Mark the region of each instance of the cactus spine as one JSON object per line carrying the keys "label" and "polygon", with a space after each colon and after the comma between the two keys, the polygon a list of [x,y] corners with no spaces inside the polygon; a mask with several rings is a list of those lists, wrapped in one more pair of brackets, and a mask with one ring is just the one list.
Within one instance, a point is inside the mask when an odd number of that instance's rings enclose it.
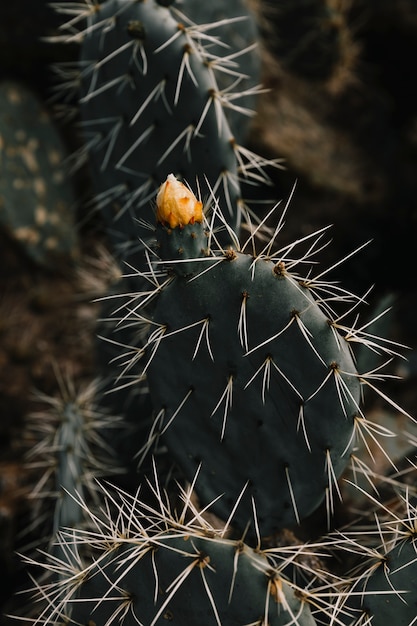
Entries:
{"label": "cactus spine", "polygon": [[91,508],[98,504],[96,480],[100,477],[110,478],[125,470],[117,465],[115,452],[110,443],[113,437],[124,428],[121,418],[110,414],[99,406],[100,386],[97,380],[78,389],[69,376],[65,377],[57,371],[57,378],[61,394],[57,398],[37,391],[36,400],[45,407],[29,416],[27,422],[27,431],[30,435],[30,446],[27,458],[28,469],[38,477],[32,495],[37,501],[33,523],[45,526],[44,532],[50,535],[53,541],[60,528],[76,528],[84,525],[86,519],[85,512],[73,501],[76,496],[81,497]]}
{"label": "cactus spine", "polygon": [[339,622],[346,626],[363,626],[367,624],[378,626],[391,622],[399,626],[411,626],[416,623],[417,607],[417,568],[416,531],[417,511],[415,505],[415,497],[408,488],[401,488],[395,499],[393,510],[389,509],[379,498],[369,497],[368,507],[370,503],[377,521],[377,529],[364,525],[356,530],[355,527],[339,534],[337,541],[342,552],[360,555],[356,560],[356,565],[346,577],[348,584],[341,582],[343,588],[340,597],[340,604],[337,614]]}

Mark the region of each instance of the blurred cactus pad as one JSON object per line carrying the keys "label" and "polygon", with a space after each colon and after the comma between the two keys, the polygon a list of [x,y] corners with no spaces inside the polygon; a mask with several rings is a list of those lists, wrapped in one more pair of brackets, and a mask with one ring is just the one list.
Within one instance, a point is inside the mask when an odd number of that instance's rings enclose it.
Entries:
{"label": "blurred cactus pad", "polygon": [[74,259],[77,252],[77,235],[75,225],[75,197],[72,182],[68,177],[63,162],[66,155],[66,148],[53,121],[42,103],[30,89],[16,82],[6,81],[0,84],[0,222],[12,238],[16,240],[33,260],[47,266],[59,261]]}
{"label": "blurred cactus pad", "polygon": [[200,26],[194,23],[192,15],[200,13],[192,2],[191,19],[179,11],[188,7],[176,3],[140,2],[109,0],[89,14],[78,33],[69,32],[67,38],[80,40],[80,61],[77,81],[80,86],[79,103],[85,147],[79,158],[88,160],[91,169],[96,206],[105,217],[108,233],[116,254],[137,264],[137,256],[132,259],[139,246],[138,241],[148,239],[145,221],[153,222],[148,200],[153,199],[160,183],[171,172],[188,181],[198,180],[204,194],[214,191],[227,208],[231,223],[238,229],[244,218],[245,209],[243,185],[267,180],[262,173],[262,158],[252,159],[242,143],[247,133],[248,121],[254,113],[260,66],[259,52],[256,48],[256,29],[253,17],[243,2],[227,3],[227,10],[206,10],[202,17],[211,18]]}

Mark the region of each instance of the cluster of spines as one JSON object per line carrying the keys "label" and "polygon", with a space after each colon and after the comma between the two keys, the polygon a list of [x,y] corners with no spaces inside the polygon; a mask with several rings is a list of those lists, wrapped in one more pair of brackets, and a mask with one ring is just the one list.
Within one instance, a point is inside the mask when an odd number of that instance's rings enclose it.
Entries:
{"label": "cluster of spines", "polygon": [[[255,272],[257,262],[266,260],[271,261],[276,270],[278,279],[284,276],[296,282],[303,289],[310,284],[313,286],[318,285],[316,293],[326,293],[325,298],[319,297],[318,302],[322,306],[327,318],[331,319],[332,305],[333,300],[353,301],[353,309],[363,300],[343,291],[338,287],[324,281],[325,272],[320,273],[317,279],[308,274],[298,275],[295,270],[298,263],[293,257],[295,244],[286,245],[283,250],[275,251],[273,242],[262,249],[262,254],[258,255],[255,252],[255,239],[256,235],[252,234],[247,242],[235,250],[222,248],[217,242],[213,222],[206,215],[205,225],[208,232],[203,240],[209,243],[205,250],[203,261],[199,258],[195,259],[196,264],[209,262],[209,265],[202,269],[199,268],[196,275],[186,272],[183,277],[186,281],[197,280],[201,272],[209,272],[213,262],[216,264],[223,261],[231,262],[241,250],[251,246],[253,254],[251,258]],[[334,317],[331,323],[335,324],[334,332],[338,334],[341,330],[346,332],[346,336],[357,342],[362,342],[371,349],[376,349],[388,352],[389,355],[396,354],[398,347],[390,343],[381,342],[375,337],[366,332],[367,325],[352,330],[342,322],[344,315],[338,318]],[[75,559],[78,569],[81,562],[78,554],[69,547],[70,537],[63,532],[58,532],[58,550],[60,555],[59,560],[55,551],[55,563],[58,569],[63,568],[67,558]],[[122,322],[127,324],[136,323],[147,326],[153,322],[141,314],[141,303],[143,299],[141,294],[133,294],[131,303],[128,307]],[[366,419],[362,411],[357,407],[358,414],[355,424],[355,432],[352,438],[352,445],[354,437],[359,438],[356,428],[359,428],[361,439],[363,433],[367,433],[375,440],[375,431],[380,435],[389,435]],[[250,351],[247,334],[247,326],[244,309],[247,298],[242,295],[242,302],[237,329],[242,347],[246,346],[246,352]],[[321,239],[321,233],[316,237],[311,236],[297,243],[299,245],[307,242],[307,252],[301,255],[299,263],[311,262],[311,257],[320,245]],[[182,263],[171,259],[167,261],[156,257],[149,252],[149,276],[156,280],[158,266],[164,268],[165,264],[182,267]],[[332,471],[332,464],[328,463],[329,485],[326,498],[330,515],[333,505],[333,496],[334,490],[341,498],[341,492],[337,482],[337,478]],[[144,347],[136,351],[136,358],[149,356],[149,346],[157,347],[167,334],[167,328],[161,335],[156,328],[156,335],[151,335]],[[200,324],[201,328],[198,334],[197,343],[194,348],[194,353],[198,353],[199,349],[203,347],[204,341],[210,353],[209,322],[202,320]],[[269,371],[266,366],[259,370],[254,378],[258,375],[262,378],[261,395],[263,402],[268,389]],[[320,592],[314,599],[315,603],[321,603],[320,598],[337,593],[332,586],[331,591],[327,587],[321,596]],[[158,281],[158,287],[154,292],[147,293],[145,299],[156,297],[164,289]],[[59,602],[58,596],[50,602],[50,608],[61,611],[62,607],[57,609]],[[73,574],[78,582],[84,579],[85,569],[80,568],[77,575]],[[329,603],[326,610],[330,615],[340,610],[331,605],[331,601],[325,601]],[[120,513],[120,507],[116,506],[109,517],[113,516],[117,518]],[[368,377],[364,375],[359,377],[362,385],[368,386]],[[172,275],[168,276],[163,269],[160,275],[164,275],[168,282],[173,280]],[[81,508],[88,516],[89,507],[83,502]],[[336,376],[336,368],[331,368],[327,376]],[[69,500],[76,493],[78,489],[70,490]],[[230,396],[222,398],[227,406],[230,401]],[[158,489],[159,502],[163,502],[162,492]],[[339,616],[334,623],[344,623]],[[361,472],[366,473],[364,464],[361,464]],[[355,595],[353,589],[349,594],[349,599]],[[193,258],[186,261],[193,267]],[[152,436],[158,438],[160,434],[155,431]],[[45,613],[39,619],[38,623],[42,623]],[[369,384],[374,388],[372,375]],[[254,499],[253,503],[254,511],[256,511],[256,503]],[[150,362],[148,361],[145,367],[144,375]],[[276,230],[276,235],[280,231],[281,225]],[[124,609],[131,605],[123,604]],[[96,466],[93,473],[98,474]],[[150,441],[150,448],[155,441]],[[268,367],[273,367],[271,361]],[[343,611],[347,611],[344,604]],[[378,373],[377,379],[382,376]],[[398,408],[393,402],[393,407]],[[299,588],[297,593],[302,593]],[[159,424],[156,419],[155,424]],[[358,426],[356,422],[361,422]],[[75,482],[78,477],[74,477]],[[237,237],[236,246],[238,247]],[[321,384],[325,384],[326,380]]]}
{"label": "cluster of spines", "polygon": [[48,579],[36,584],[30,591],[34,603],[42,607],[30,622],[36,624],[57,623],[62,620],[69,624],[87,623],[90,618],[112,624],[121,619],[125,625],[141,623],[158,624],[169,618],[173,624],[181,624],[184,615],[214,626],[251,624],[258,626],[317,626],[312,613],[318,609],[328,612],[327,592],[316,594],[299,585],[297,578],[314,580],[325,588],[324,575],[311,570],[310,560],[320,559],[321,544],[304,545],[297,543],[279,548],[269,548],[251,547],[241,538],[230,538],[230,519],[216,526],[209,520],[210,506],[200,509],[193,504],[193,491],[198,475],[188,490],[179,487],[179,499],[174,506],[161,486],[155,472],[155,479],[142,486],[148,493],[146,500],[140,498],[141,490],[134,495],[101,486],[102,508],[96,514],[79,496],[74,502],[90,520],[87,529],[63,529],[56,535],[59,557],[51,557],[45,562],[27,556],[27,563],[45,570]]}
{"label": "cluster of spines", "polygon": [[402,485],[397,494],[386,503],[381,498],[366,494],[366,505],[369,509],[363,519],[345,529],[341,529],[328,537],[333,544],[332,550],[351,567],[345,568],[336,586],[337,592],[334,603],[337,607],[334,623],[346,626],[381,626],[390,622],[404,626],[413,626],[416,622],[417,592],[416,594],[417,568],[416,524],[417,516],[415,489]]}
{"label": "cluster of spines", "polygon": [[[35,617],[26,619],[33,624],[60,623],[87,623],[90,618],[112,624],[121,619],[125,625],[141,623],[158,624],[169,618],[173,624],[181,624],[183,618],[203,619],[214,626],[243,625],[270,626],[316,626],[323,623],[333,626],[382,626],[387,613],[403,626],[414,626],[415,619],[417,563],[416,554],[416,509],[408,492],[398,498],[398,512],[374,499],[376,524],[371,527],[360,525],[326,535],[314,542],[301,543],[293,537],[284,538],[279,546],[265,547],[260,536],[254,546],[247,545],[244,535],[237,538],[231,524],[238,501],[226,522],[210,517],[211,504],[202,509],[194,504],[194,489],[199,480],[197,474],[187,490],[178,485],[179,498],[174,504],[161,485],[154,466],[154,476],[135,495],[99,485],[102,507],[96,513],[80,496],[73,500],[89,521],[87,528],[61,529],[55,538],[58,554],[45,560],[26,556],[27,563],[45,570],[45,577],[30,590],[32,601],[39,608]],[[332,561],[337,558],[337,573],[331,574]]]}

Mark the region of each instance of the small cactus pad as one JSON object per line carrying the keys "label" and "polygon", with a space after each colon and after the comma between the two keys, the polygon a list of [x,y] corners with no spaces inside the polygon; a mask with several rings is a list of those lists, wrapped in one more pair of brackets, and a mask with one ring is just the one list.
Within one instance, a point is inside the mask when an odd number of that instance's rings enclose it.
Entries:
{"label": "small cactus pad", "polygon": [[367,568],[352,587],[340,614],[341,623],[347,626],[361,626],[367,624],[374,626],[385,626],[390,623],[396,626],[411,626],[416,623],[417,609],[417,549],[415,531],[414,535],[398,540],[395,546],[385,553],[381,553],[380,558]]}
{"label": "small cactus pad", "polygon": [[148,542],[137,545],[132,541],[108,551],[89,572],[89,576],[79,589],[79,595],[73,604],[72,618],[75,623],[106,623],[110,617],[125,612],[124,624],[135,626],[139,623],[151,626],[162,626],[168,622],[174,626],[201,624],[208,626],[241,626],[249,624],[268,624],[272,626],[283,626],[291,623],[300,626],[316,626],[307,602],[300,598],[290,584],[268,563],[267,559],[243,544],[222,539],[193,536],[180,536],[174,531],[165,533]]}

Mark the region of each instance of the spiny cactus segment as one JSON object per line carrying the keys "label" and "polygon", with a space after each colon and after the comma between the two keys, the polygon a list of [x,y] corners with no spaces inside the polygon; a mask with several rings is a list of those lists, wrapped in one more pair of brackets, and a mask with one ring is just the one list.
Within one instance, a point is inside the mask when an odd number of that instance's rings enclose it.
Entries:
{"label": "spiny cactus segment", "polygon": [[[361,387],[372,383],[366,375],[357,373],[351,349],[355,341],[389,353],[392,346],[368,337],[359,329],[349,329],[342,321],[349,311],[337,317],[332,309],[334,300],[350,301],[349,308],[355,308],[360,301],[337,285],[324,282],[325,271],[315,277],[298,272],[311,261],[323,234],[307,238],[308,251],[297,260],[293,258],[295,243],[275,251],[275,237],[281,229],[281,220],[271,241],[259,253],[255,252],[254,235],[241,248],[235,235],[235,247],[223,248],[217,244],[212,216],[201,221],[201,204],[184,185],[170,175],[158,195],[156,238],[158,257],[148,256],[149,268],[141,277],[155,281],[154,291],[134,294],[126,312],[126,322],[149,330],[145,345],[137,347],[134,363],[143,360],[142,375],[147,377],[154,409],[154,422],[144,452],[151,450],[160,437],[188,478],[201,466],[198,495],[205,504],[224,494],[214,506],[216,513],[224,517],[231,503],[241,496],[242,501],[234,521],[242,530],[251,523],[254,505],[261,536],[268,535],[285,526],[299,523],[325,499],[330,519],[334,508],[334,498],[341,497],[337,480],[347,464],[357,441],[371,428],[360,409]],[[213,216],[222,214],[219,205],[214,201]],[[146,306],[152,297],[152,315],[147,317]],[[196,207],[195,218],[189,211]]]}
{"label": "spiny cactus segment", "polygon": [[[155,508],[140,499],[139,494],[130,496],[124,492],[102,491],[103,507],[101,514],[91,515],[91,530],[62,530],[58,536],[58,545],[70,547],[61,559],[55,559],[39,565],[58,579],[59,583],[46,582],[34,589],[34,598],[46,606],[34,624],[58,623],[75,624],[114,624],[120,621],[127,626],[141,624],[160,626],[168,621],[174,625],[201,624],[208,626],[244,626],[248,624],[259,626],[317,626],[312,611],[315,605],[327,604],[305,590],[301,589],[282,572],[300,552],[300,546],[264,551],[254,550],[242,541],[227,538],[228,526],[216,528],[205,518],[205,514],[192,505],[191,491],[181,491],[181,499],[175,510],[166,499],[158,482],[149,483],[157,503]],[[78,506],[88,510],[87,504],[78,498]],[[315,552],[312,548],[304,548],[306,554]]]}
{"label": "spiny cactus segment", "polygon": [[[407,513],[383,517],[399,503],[384,505],[378,483],[401,492],[403,477],[382,439],[395,434],[363,414],[362,391],[373,390],[405,419],[411,418],[378,387],[385,376],[385,362],[363,372],[355,359],[355,344],[388,361],[399,355],[400,346],[373,333],[373,319],[361,324],[356,310],[365,301],[327,279],[328,271],[313,270],[326,229],[278,246],[287,206],[277,219],[277,205],[261,220],[243,199],[246,184],[268,184],[265,167],[277,165],[238,145],[235,114],[249,113],[237,98],[253,98],[257,91],[252,81],[241,91],[252,46],[247,40],[221,55],[223,29],[238,23],[236,5],[217,22],[197,25],[198,15],[186,17],[188,0],[107,0],[101,3],[87,1],[54,4],[68,18],[62,39],[81,42],[81,58],[75,75],[62,66],[61,75],[77,92],[86,142],[73,160],[84,160],[90,152],[97,207],[103,211],[118,257],[129,261],[135,288],[120,296],[119,282],[107,302],[117,302],[113,318],[120,335],[107,336],[121,368],[112,398],[123,406],[125,419],[138,425],[129,440],[104,436],[109,426],[120,426],[97,411],[90,391],[75,396],[64,384],[62,400],[40,397],[50,409],[37,421],[38,437],[27,462],[39,473],[33,497],[60,497],[50,508],[52,545],[38,557],[25,553],[27,567],[42,569],[23,612],[25,623],[45,624],[161,626],[165,623],[216,626],[382,626],[387,620],[400,626],[416,626],[416,515],[407,496]],[[328,526],[345,491],[340,477],[350,465],[351,488],[374,503],[372,530],[341,529],[305,544],[293,537],[296,531],[313,538],[309,517],[324,501]],[[123,489],[97,483],[97,477],[110,474],[108,439],[117,446],[117,458],[125,467],[139,463],[139,475]],[[392,463],[396,475],[385,478],[375,470],[375,449]],[[175,485],[163,462],[163,484],[156,475],[156,459],[166,461],[179,479]],[[239,225],[247,218],[253,224],[248,239],[241,243]],[[122,395],[133,389],[128,418]],[[404,430],[404,437],[415,447],[415,437]],[[149,423],[149,433],[144,442],[141,435]],[[279,4],[291,13],[289,2]]]}
{"label": "spiny cactus segment", "polygon": [[[236,6],[219,22],[198,25],[189,19],[173,5],[166,7],[155,1],[110,0],[104,3],[73,10],[75,15],[64,28],[68,33],[66,41],[80,40],[81,46],[78,81],[81,85],[80,106],[82,124],[96,192],[95,203],[105,217],[109,233],[119,257],[128,258],[140,247],[139,240],[149,239],[149,231],[143,222],[154,222],[148,206],[160,183],[171,172],[191,182],[200,179],[200,184],[220,197],[235,228],[246,218],[247,207],[243,199],[243,183],[255,184],[269,181],[263,167],[278,164],[261,158],[239,144],[229,124],[227,111],[252,116],[252,111],[238,103],[242,97],[255,95],[259,87],[251,86],[242,91],[240,83],[246,79],[245,59],[255,42],[249,41],[245,49],[237,51],[222,43],[216,33],[228,25],[238,27],[240,21],[251,21],[243,3],[241,17],[236,17]],[[223,88],[218,77],[223,75],[233,78],[233,83]],[[216,53],[223,49],[223,57]],[[58,9],[66,11],[59,3]]]}
{"label": "spiny cactus segment", "polygon": [[100,387],[98,380],[83,386],[77,387],[69,376],[65,377],[57,370],[57,380],[60,390],[60,396],[50,396],[41,392],[36,392],[36,400],[43,408],[30,414],[27,419],[27,469],[37,478],[32,490],[31,497],[35,501],[33,525],[43,526],[52,538],[61,527],[77,527],[83,524],[85,519],[80,508],[74,503],[74,497],[79,494],[91,507],[98,504],[96,479],[100,477],[110,478],[124,471],[124,467],[119,467],[111,441],[124,428],[122,419],[99,407]]}
{"label": "spiny cactus segment", "polygon": [[417,609],[417,548],[415,536],[400,540],[395,546],[385,553],[382,550],[379,559],[375,558],[374,562],[360,578],[350,592],[348,600],[344,608],[349,608],[351,617],[347,622],[350,626],[361,626],[365,624],[371,624],[375,626],[383,626],[388,623],[394,623],[398,626],[411,626],[416,623]]}
{"label": "spiny cactus segment", "polygon": [[410,489],[404,487],[388,505],[379,498],[369,496],[368,505],[376,523],[372,525],[362,523],[342,531],[335,533],[334,544],[341,558],[356,562],[355,566],[339,581],[339,598],[335,604],[334,623],[350,626],[382,626],[391,623],[401,626],[411,626],[417,622],[417,550],[416,542],[417,530],[417,515],[415,491],[414,487]]}
{"label": "spiny cactus segment", "polygon": [[[261,72],[261,55],[259,47],[259,40],[258,17],[254,3],[250,0],[230,0],[226,3],[221,0],[203,3],[192,0],[177,0],[165,2],[159,3],[171,6],[171,10],[179,20],[190,25],[205,25],[212,24],[215,28],[214,32],[217,42],[212,41],[206,51],[211,57],[228,58],[230,65],[229,69],[224,68],[216,72],[216,79],[219,90],[226,92],[239,90],[238,108],[225,107],[225,111],[234,137],[240,145],[244,145],[247,139],[251,116],[255,113]],[[241,73],[239,77],[235,76],[237,72]]]}

